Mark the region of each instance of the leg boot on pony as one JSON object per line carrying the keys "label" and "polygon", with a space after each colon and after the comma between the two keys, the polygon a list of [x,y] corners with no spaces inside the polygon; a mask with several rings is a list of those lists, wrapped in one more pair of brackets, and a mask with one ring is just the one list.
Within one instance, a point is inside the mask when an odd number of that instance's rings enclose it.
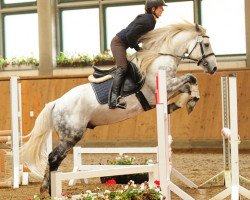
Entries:
{"label": "leg boot on pony", "polygon": [[118,108],[125,109],[126,109],[126,103],[124,99],[121,95],[121,88],[125,78],[127,69],[124,67],[118,67],[115,73],[112,86],[111,89],[109,99],[109,108],[112,109]]}

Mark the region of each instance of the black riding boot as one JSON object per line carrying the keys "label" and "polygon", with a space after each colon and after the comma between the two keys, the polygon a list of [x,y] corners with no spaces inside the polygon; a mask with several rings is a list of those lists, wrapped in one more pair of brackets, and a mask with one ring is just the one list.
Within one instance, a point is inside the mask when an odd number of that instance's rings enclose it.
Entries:
{"label": "black riding boot", "polygon": [[120,96],[121,91],[121,87],[123,82],[125,78],[127,69],[123,67],[118,67],[115,73],[113,80],[112,89],[111,87],[111,92],[109,100],[109,108],[111,109],[120,108],[125,109],[126,107],[126,103],[122,97]]}

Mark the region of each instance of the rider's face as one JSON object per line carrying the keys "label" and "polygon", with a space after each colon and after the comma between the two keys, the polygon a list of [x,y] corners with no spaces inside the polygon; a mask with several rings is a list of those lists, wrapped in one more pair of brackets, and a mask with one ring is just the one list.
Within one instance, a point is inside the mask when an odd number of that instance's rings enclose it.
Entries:
{"label": "rider's face", "polygon": [[163,6],[160,6],[156,7],[156,8],[154,12],[157,17],[160,17],[162,14],[164,10]]}

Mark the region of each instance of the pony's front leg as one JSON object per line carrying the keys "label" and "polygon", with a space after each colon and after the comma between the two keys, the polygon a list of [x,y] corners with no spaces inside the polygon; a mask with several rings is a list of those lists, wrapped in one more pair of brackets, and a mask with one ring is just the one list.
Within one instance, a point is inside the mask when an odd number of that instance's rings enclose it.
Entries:
{"label": "pony's front leg", "polygon": [[187,104],[187,103],[190,99],[190,85],[191,84],[187,83],[185,84],[178,90],[177,90],[173,96],[174,97],[180,94],[179,98],[174,102],[168,105],[168,113],[170,114],[175,111],[181,108],[185,105]]}
{"label": "pony's front leg", "polygon": [[200,98],[198,86],[198,84],[193,84],[191,85],[190,86],[191,97],[188,101],[186,105],[187,107],[188,113],[191,113],[193,110],[195,106]]}
{"label": "pony's front leg", "polygon": [[[197,82],[196,78],[191,74],[188,74],[181,76],[170,79],[169,78],[167,88],[169,99],[181,94],[178,100],[175,102],[168,105],[168,112],[169,114],[180,108],[182,108],[186,103],[187,107],[188,113],[192,112],[193,109],[197,102],[199,98],[199,94]],[[191,99],[190,97],[191,94]]]}

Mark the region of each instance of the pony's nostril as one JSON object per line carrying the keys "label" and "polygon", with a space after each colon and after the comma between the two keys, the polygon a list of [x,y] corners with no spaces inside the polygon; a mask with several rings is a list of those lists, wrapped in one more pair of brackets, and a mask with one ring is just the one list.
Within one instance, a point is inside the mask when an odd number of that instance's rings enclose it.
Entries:
{"label": "pony's nostril", "polygon": [[216,72],[217,71],[217,67],[214,67],[213,70],[213,72]]}

